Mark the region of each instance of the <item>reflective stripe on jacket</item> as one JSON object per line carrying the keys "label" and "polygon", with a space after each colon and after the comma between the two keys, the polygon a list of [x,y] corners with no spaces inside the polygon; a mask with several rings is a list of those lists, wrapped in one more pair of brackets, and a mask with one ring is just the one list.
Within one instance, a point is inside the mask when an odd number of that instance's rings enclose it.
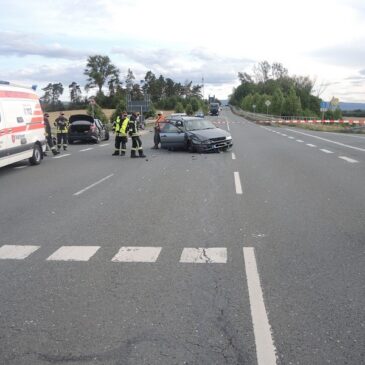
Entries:
{"label": "reflective stripe on jacket", "polygon": [[57,128],[57,133],[67,133],[68,131],[68,129],[69,123],[67,119],[63,117],[60,117],[56,119],[54,124]]}
{"label": "reflective stripe on jacket", "polygon": [[123,136],[127,136],[127,126],[128,128],[129,121],[128,117],[124,118],[121,122],[121,118],[118,116],[115,122],[113,129],[117,135]]}

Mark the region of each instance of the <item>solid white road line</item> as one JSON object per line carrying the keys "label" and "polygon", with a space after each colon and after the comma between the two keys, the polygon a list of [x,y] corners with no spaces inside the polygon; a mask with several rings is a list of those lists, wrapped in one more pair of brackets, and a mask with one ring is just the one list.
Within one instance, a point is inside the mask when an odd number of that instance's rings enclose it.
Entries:
{"label": "solid white road line", "polygon": [[113,262],[138,262],[151,263],[156,262],[158,258],[161,251],[162,247],[122,247],[115,256],[110,260]]}
{"label": "solid white road line", "polygon": [[239,172],[234,172],[234,178],[235,184],[236,194],[242,194],[242,188],[240,178]]}
{"label": "solid white road line", "polygon": [[113,174],[111,174],[98,181],[79,191],[73,194],[75,196],[77,196],[81,194],[95,186],[99,184],[113,176],[115,175]]}
{"label": "solid white road line", "polygon": [[275,348],[272,337],[271,330],[263,298],[262,290],[253,247],[244,247],[243,250],[244,259],[248,288],[251,311],[256,347],[257,361],[258,365],[275,365],[276,361]]}
{"label": "solid white road line", "polygon": [[296,141],[300,143],[303,143],[305,141],[298,139]]}
{"label": "solid white road line", "polygon": [[320,151],[321,151],[328,154],[332,154],[333,152],[326,149],[320,149]]}
{"label": "solid white road line", "polygon": [[296,131],[292,129],[286,129],[289,130],[292,132],[297,133],[315,138],[332,143],[345,147],[353,149],[360,151],[365,152],[365,149],[363,148],[353,146],[345,144],[331,140],[327,139],[317,136],[302,132]]}
{"label": "solid white road line", "polygon": [[81,152],[88,151],[94,149],[92,148],[85,148],[87,149],[83,149],[78,152]]}
{"label": "solid white road line", "polygon": [[60,155],[52,158],[54,159],[58,159],[66,157],[72,155],[70,154],[64,154]]}
{"label": "solid white road line", "polygon": [[227,248],[184,248],[180,258],[180,263],[227,263]]}
{"label": "solid white road line", "polygon": [[232,151],[232,160],[235,160],[236,158],[235,152],[234,154]]}
{"label": "solid white road line", "polygon": [[312,147],[316,147],[316,145],[310,144],[309,143],[305,145],[308,145],[306,146]]}
{"label": "solid white road line", "polygon": [[357,163],[360,162],[354,159],[350,158],[349,158],[345,156],[338,156],[339,158],[344,160],[350,163]]}
{"label": "solid white road line", "polygon": [[46,259],[49,261],[87,261],[99,250],[100,246],[62,246],[50,256]]}
{"label": "solid white road line", "polygon": [[3,245],[0,249],[0,259],[17,259],[19,260],[24,259],[34,252],[40,248],[40,246],[26,245]]}

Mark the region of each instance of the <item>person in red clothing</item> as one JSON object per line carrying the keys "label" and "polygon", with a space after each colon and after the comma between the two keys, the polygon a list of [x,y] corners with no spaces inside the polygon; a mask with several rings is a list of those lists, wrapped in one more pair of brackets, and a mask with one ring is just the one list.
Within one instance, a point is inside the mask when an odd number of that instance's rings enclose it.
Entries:
{"label": "person in red clothing", "polygon": [[163,112],[158,112],[158,116],[155,122],[154,131],[154,145],[153,149],[157,149],[159,148],[158,146],[160,142],[160,136],[159,134],[161,129],[161,125],[160,124],[165,122],[166,120],[162,113]]}

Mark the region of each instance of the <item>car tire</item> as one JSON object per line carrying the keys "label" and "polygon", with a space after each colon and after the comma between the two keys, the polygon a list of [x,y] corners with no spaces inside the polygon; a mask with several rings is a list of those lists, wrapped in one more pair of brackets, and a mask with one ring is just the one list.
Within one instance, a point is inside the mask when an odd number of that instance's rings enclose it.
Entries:
{"label": "car tire", "polygon": [[108,141],[110,137],[110,136],[109,132],[106,132],[105,135],[105,141]]}
{"label": "car tire", "polygon": [[101,141],[101,137],[102,136],[98,135],[95,141],[96,144],[99,144]]}
{"label": "car tire", "polygon": [[41,163],[42,157],[42,150],[39,144],[35,144],[33,148],[33,154],[29,161],[31,165],[38,165]]}

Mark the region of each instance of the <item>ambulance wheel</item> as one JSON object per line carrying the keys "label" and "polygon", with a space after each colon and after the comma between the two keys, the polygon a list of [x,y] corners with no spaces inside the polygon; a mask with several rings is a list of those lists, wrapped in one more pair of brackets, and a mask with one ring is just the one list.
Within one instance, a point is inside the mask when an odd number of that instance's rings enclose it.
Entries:
{"label": "ambulance wheel", "polygon": [[41,147],[37,144],[35,144],[33,150],[33,155],[29,160],[30,164],[33,165],[38,165],[41,163],[42,157],[42,152]]}

